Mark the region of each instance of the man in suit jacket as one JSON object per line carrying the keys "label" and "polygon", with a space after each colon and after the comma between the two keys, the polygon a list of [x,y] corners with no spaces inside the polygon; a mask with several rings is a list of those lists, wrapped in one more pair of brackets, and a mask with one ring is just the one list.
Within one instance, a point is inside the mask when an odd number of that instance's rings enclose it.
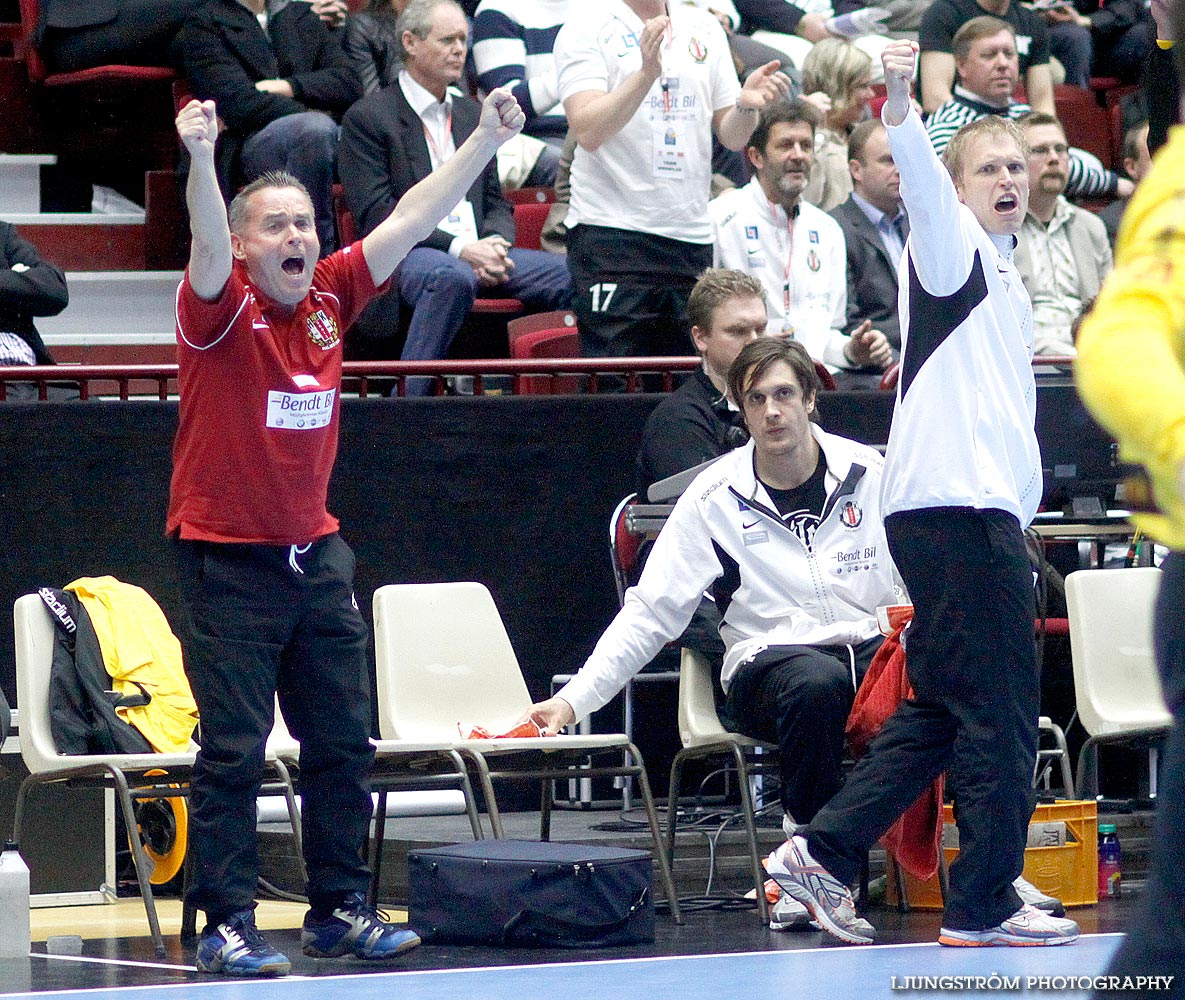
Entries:
{"label": "man in suit jacket", "polygon": [[332,190],[340,117],[362,94],[361,86],[340,45],[308,3],[294,2],[269,10],[264,0],[211,0],[182,30],[179,40],[187,78],[198,100],[215,100],[224,129],[218,140],[218,174],[224,195],[268,171],[283,170],[300,179],[312,199],[322,256],[337,248]]}
{"label": "man in suit jacket", "polygon": [[[468,21],[454,0],[412,0],[397,19],[396,30],[404,50],[404,67],[395,83],[360,100],[344,117],[338,165],[346,200],[363,234],[368,233],[385,217],[404,192],[443,163],[475,128],[481,108],[475,101],[449,92],[449,87],[462,77],[468,41]],[[533,309],[564,309],[570,301],[571,287],[565,258],[543,252],[512,248],[514,237],[513,211],[502,195],[496,168],[492,161],[467,195],[431,235],[408,254],[396,276],[398,296],[414,309],[401,357],[407,361],[443,358],[477,295],[516,297]]]}
{"label": "man in suit jacket", "polygon": [[[54,363],[33,322],[33,317],[58,315],[67,306],[69,297],[64,274],[59,268],[44,259],[33,245],[20,236],[15,226],[7,222],[0,222],[0,366],[47,365]],[[31,382],[6,384],[6,400],[29,400],[37,397],[37,386]],[[47,392],[51,399],[78,398],[77,390],[50,385]]]}
{"label": "man in suit jacket", "polygon": [[896,353],[900,348],[901,338],[898,311],[898,266],[908,232],[908,223],[900,197],[900,178],[890,151],[886,131],[878,118],[858,124],[849,138],[849,168],[853,182],[853,194],[831,212],[843,231],[847,250],[847,332],[851,332],[866,320],[883,333]]}

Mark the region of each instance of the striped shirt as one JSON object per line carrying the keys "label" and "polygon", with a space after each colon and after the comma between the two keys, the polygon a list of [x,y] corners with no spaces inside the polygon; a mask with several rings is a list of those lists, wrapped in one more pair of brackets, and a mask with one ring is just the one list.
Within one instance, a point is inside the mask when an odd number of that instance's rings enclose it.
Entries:
{"label": "striped shirt", "polygon": [[558,94],[557,73],[553,52],[555,37],[575,6],[575,0],[483,0],[476,10],[473,26],[473,54],[480,88],[487,93],[497,87],[509,87],[528,118],[525,132],[538,136],[564,136],[567,130],[567,120]]}
{"label": "striped shirt", "polygon": [[[963,126],[990,114],[1003,115],[1015,121],[1033,110],[1027,103],[1011,102],[1005,109],[982,102],[960,85],[955,85],[951,99],[936,109],[927,122],[927,132],[937,153],[941,156],[953,135]],[[1068,178],[1065,194],[1071,198],[1115,197],[1118,186],[1118,175],[1104,167],[1097,157],[1081,149],[1071,148]]]}
{"label": "striped shirt", "polygon": [[32,347],[19,335],[12,333],[0,331],[0,365],[33,365],[37,363],[35,354]]}

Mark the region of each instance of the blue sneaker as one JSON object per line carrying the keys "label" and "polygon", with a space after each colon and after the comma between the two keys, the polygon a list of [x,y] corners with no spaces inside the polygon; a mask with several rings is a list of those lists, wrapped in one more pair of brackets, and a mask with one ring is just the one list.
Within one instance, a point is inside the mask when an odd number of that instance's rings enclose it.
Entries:
{"label": "blue sneaker", "polygon": [[421,943],[418,935],[411,931],[398,928],[388,922],[385,914],[367,904],[362,894],[357,892],[350,895],[328,916],[318,916],[310,909],[303,921],[301,938],[303,954],[318,958],[333,958],[351,954],[361,959],[376,960],[387,959],[412,949]]}
{"label": "blue sneaker", "polygon": [[287,957],[269,946],[255,925],[254,909],[245,909],[231,914],[221,923],[204,931],[198,944],[195,963],[198,971],[236,976],[283,976],[289,973],[291,965]]}

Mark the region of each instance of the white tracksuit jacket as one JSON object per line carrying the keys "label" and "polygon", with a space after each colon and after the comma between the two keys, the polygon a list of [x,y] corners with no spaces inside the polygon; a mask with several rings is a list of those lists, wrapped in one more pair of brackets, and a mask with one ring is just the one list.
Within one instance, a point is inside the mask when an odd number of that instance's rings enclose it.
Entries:
{"label": "white tracksuit jacket", "polygon": [[882,459],[877,450],[811,426],[825,457],[827,501],[810,550],[782,520],[754,470],[754,446],[752,442],[721,457],[697,477],[682,495],[655,543],[638,584],[627,591],[625,603],[578,674],[559,691],[580,720],[606,703],[669,642],[682,634],[707,588],[712,588],[723,615],[721,635],[727,648],[721,678],[726,689],[738,666],[768,646],[860,643],[877,635],[876,607],[898,601],[896,574],[889,555],[879,507]]}
{"label": "white tracksuit jacket", "polygon": [[883,513],[948,506],[1004,510],[1016,516],[1022,527],[1029,525],[1042,497],[1042,469],[1035,429],[1036,395],[1033,365],[1032,309],[1029,296],[1012,261],[1013,236],[989,236],[968,207],[960,203],[948,172],[939,160],[915,111],[911,112],[900,126],[886,126],[892,152],[901,176],[901,192],[910,220],[910,233],[899,271],[899,303],[902,339],[900,375],[884,470]]}

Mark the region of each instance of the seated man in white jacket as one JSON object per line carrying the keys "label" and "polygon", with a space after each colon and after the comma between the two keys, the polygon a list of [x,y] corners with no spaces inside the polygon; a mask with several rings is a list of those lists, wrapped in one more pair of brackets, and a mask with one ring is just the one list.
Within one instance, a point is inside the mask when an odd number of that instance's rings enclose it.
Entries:
{"label": "seated man in white jacket", "polygon": [[[682,495],[655,543],[640,580],[578,674],[553,697],[531,707],[531,716],[550,733],[602,707],[669,642],[680,636],[709,587],[722,613],[720,632],[726,648],[721,679],[727,695],[726,724],[745,735],[779,744],[781,751],[781,801],[790,822],[807,823],[839,787],[845,723],[857,687],[881,641],[875,608],[900,601],[878,507],[883,459],[875,449],[822,431],[814,421],[819,383],[814,364],[800,343],[763,337],[743,348],[728,371],[729,395],[740,403],[752,439],[703,470]],[[806,920],[805,913],[787,895],[786,902]],[[776,910],[780,924],[794,922]]]}

